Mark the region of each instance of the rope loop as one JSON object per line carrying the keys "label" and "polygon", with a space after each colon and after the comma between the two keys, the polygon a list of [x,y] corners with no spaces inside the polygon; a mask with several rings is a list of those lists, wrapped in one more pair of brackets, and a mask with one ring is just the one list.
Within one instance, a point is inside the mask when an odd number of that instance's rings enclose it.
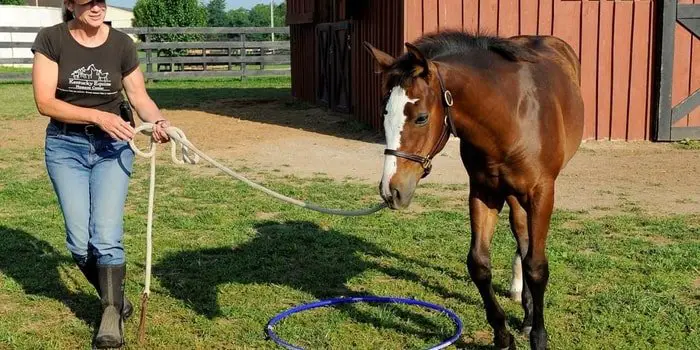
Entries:
{"label": "rope loop", "polygon": [[[171,139],[171,159],[176,164],[197,164],[200,158],[198,154],[192,154],[187,145],[190,144],[186,136],[182,130],[176,127],[171,126],[165,130]],[[154,124],[150,123],[144,123],[135,129],[136,134],[141,133],[149,137],[149,150],[145,152],[139,149],[135,144],[133,139],[129,141],[129,145],[136,154],[145,158],[149,158],[155,155],[157,144],[153,139],[152,136]],[[177,152],[178,147],[180,149],[181,157],[178,157]]]}

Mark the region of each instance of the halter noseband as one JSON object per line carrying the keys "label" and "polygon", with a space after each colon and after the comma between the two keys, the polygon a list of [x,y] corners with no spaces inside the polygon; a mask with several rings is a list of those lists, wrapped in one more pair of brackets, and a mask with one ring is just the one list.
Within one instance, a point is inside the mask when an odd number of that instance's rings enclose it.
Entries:
{"label": "halter noseband", "polygon": [[456,131],[450,111],[450,108],[453,104],[453,99],[450,91],[446,89],[442,78],[438,68],[436,70],[438,80],[440,84],[443,105],[445,112],[444,126],[440,138],[426,157],[421,156],[416,154],[412,154],[390,149],[385,149],[384,154],[387,155],[391,155],[420,163],[424,170],[422,177],[423,178],[429,175],[432,169],[432,159],[447,142],[451,133],[456,136]]}

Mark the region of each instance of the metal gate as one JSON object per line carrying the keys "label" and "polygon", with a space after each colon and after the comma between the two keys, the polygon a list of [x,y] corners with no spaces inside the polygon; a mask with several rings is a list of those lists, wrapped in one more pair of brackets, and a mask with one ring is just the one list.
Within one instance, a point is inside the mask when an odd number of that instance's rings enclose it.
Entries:
{"label": "metal gate", "polygon": [[690,92],[689,96],[674,106],[672,99],[673,87],[674,58],[675,52],[674,44],[676,37],[676,23],[680,24],[695,37],[700,37],[700,4],[678,4],[678,0],[663,0],[661,19],[662,32],[659,43],[661,50],[660,64],[658,74],[659,93],[658,98],[655,135],[657,141],[674,141],[687,138],[692,139],[700,139],[700,126],[688,126],[676,125],[697,107],[700,106],[700,89]]}
{"label": "metal gate", "polygon": [[318,24],[316,28],[317,46],[318,44],[316,65],[317,69],[317,89],[316,94],[318,103],[338,112],[351,112],[351,30],[351,25],[349,21]]}

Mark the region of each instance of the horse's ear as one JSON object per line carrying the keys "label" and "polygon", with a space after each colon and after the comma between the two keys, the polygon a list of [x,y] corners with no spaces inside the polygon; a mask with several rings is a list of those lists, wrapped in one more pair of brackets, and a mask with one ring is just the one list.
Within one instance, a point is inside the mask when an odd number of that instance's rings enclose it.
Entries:
{"label": "horse's ear", "polygon": [[395,62],[395,58],[388,54],[374,47],[370,44],[365,41],[363,43],[368,52],[372,55],[375,60],[377,69],[374,73],[380,73],[388,69]]}
{"label": "horse's ear", "polygon": [[414,45],[406,41],[405,45],[407,49],[409,54],[413,57],[414,66],[412,75],[415,77],[421,76],[425,76],[429,73],[429,68],[428,61],[420,50]]}

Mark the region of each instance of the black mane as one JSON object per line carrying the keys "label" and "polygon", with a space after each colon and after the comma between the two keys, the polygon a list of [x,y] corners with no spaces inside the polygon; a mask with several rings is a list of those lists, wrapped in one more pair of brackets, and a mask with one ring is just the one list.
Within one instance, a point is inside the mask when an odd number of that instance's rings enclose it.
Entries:
{"label": "black mane", "polygon": [[462,53],[474,50],[484,50],[493,52],[510,61],[526,61],[531,59],[532,53],[529,49],[515,43],[505,38],[485,35],[476,35],[465,32],[457,31],[444,31],[442,32],[429,34],[420,38],[413,42],[428,59],[433,59],[443,56]]}
{"label": "black mane", "polygon": [[[535,61],[535,55],[532,50],[504,38],[486,35],[480,35],[459,31],[443,31],[435,33],[428,34],[414,41],[413,45],[417,47],[426,59],[438,60],[442,57],[457,55],[477,50],[495,53],[504,59],[512,62],[525,61]],[[415,59],[411,53],[405,53],[396,60],[388,75],[387,88],[403,84],[414,77]]]}

